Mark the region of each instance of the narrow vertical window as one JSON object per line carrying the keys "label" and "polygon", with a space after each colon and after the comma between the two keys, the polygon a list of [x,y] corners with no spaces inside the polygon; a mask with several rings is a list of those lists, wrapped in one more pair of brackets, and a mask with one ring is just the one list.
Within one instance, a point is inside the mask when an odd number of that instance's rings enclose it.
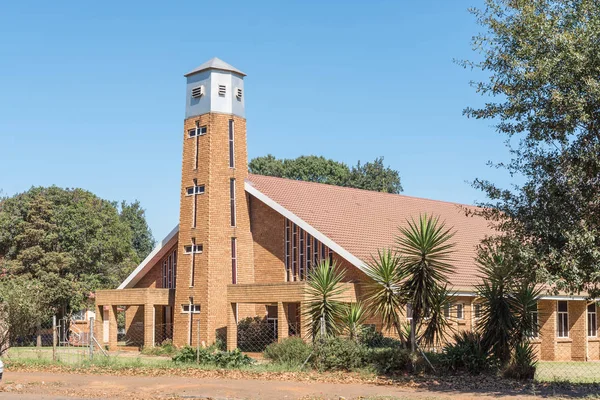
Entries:
{"label": "narrow vertical window", "polygon": [[588,305],[587,309],[588,329],[588,337],[596,337],[597,335],[597,314],[596,305],[597,304],[593,303]]}
{"label": "narrow vertical window", "polygon": [[482,308],[482,307],[481,303],[476,303],[474,304],[473,305],[473,313],[474,319],[478,319],[481,318]]}
{"label": "narrow vertical window", "polygon": [[234,120],[232,119],[230,120],[229,121],[229,165],[230,169],[235,167],[234,154]]}
{"label": "narrow vertical window", "polygon": [[233,178],[231,179],[230,180],[230,204],[231,222],[231,226],[234,227],[236,226],[236,206],[235,197],[236,193],[235,188],[235,184],[236,180]]}
{"label": "narrow vertical window", "polygon": [[557,301],[557,337],[562,338],[569,338],[568,313],[568,301]]}
{"label": "narrow vertical window", "polygon": [[528,336],[531,338],[537,338],[539,335],[539,326],[538,315],[539,317],[537,303],[536,301],[535,309],[532,310],[532,314],[531,318],[532,320],[532,327],[533,329]]}
{"label": "narrow vertical window", "polygon": [[300,280],[304,280],[305,264],[305,237],[303,229],[299,229],[299,278]]}
{"label": "narrow vertical window", "polygon": [[312,252],[312,248],[311,244],[312,242],[312,238],[307,232],[306,239],[306,260],[305,271],[307,278],[310,273],[311,264]]}
{"label": "narrow vertical window", "polygon": [[231,238],[231,255],[232,277],[232,284],[236,284],[237,282],[237,238]]}
{"label": "narrow vertical window", "polygon": [[318,245],[319,247],[319,242],[313,236],[313,267],[317,265],[318,261],[319,252]]}
{"label": "narrow vertical window", "polygon": [[167,268],[166,259],[162,264],[162,286],[163,288],[167,288]]}
{"label": "narrow vertical window", "polygon": [[194,238],[192,238],[191,254],[190,275],[190,281],[189,286],[192,287],[194,286],[195,263],[195,258],[196,250],[195,252],[196,247]]}
{"label": "narrow vertical window", "polygon": [[294,222],[292,225],[292,277],[291,281],[295,281],[296,280],[297,272],[297,257],[298,253],[297,246],[297,226]]}
{"label": "narrow vertical window", "polygon": [[173,258],[172,277],[172,287],[169,288],[176,288],[176,278],[177,260],[177,251],[176,249],[173,253]]}
{"label": "narrow vertical window", "polygon": [[199,122],[196,122],[195,143],[195,147],[194,166],[194,170],[197,170],[198,166],[198,160],[199,154],[198,156],[199,148],[199,131],[200,127],[199,126]]}
{"label": "narrow vertical window", "polygon": [[285,225],[285,267],[286,281],[291,281],[291,265],[290,244],[291,239],[290,234],[291,234],[290,221],[286,218]]}
{"label": "narrow vertical window", "polygon": [[464,304],[460,303],[459,303],[457,304],[456,305],[456,318],[459,319],[464,319]]}

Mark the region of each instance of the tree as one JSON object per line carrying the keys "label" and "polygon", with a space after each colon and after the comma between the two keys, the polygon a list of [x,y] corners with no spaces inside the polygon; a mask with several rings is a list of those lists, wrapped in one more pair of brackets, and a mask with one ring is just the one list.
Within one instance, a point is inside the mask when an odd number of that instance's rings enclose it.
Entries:
{"label": "tree", "polygon": [[128,223],[129,217],[121,218],[114,203],[101,199],[89,192],[81,189],[63,189],[54,187],[35,187],[25,192],[3,200],[0,204],[0,268],[3,272],[1,280],[10,280],[20,277],[34,281],[40,285],[44,303],[55,312],[66,315],[79,309],[87,303],[90,293],[98,289],[115,287],[131,272],[138,258],[133,242],[133,233]]}
{"label": "tree", "polygon": [[2,279],[0,282],[0,356],[19,338],[25,338],[30,337],[35,334],[38,327],[50,317],[50,307],[44,294],[46,289],[37,280],[33,280],[25,276],[19,276],[9,279]]}
{"label": "tree", "polygon": [[145,218],[145,211],[141,206],[138,200],[137,200],[129,204],[124,201],[121,202],[120,217],[130,228],[132,235],[132,245],[136,252],[137,256],[137,263],[139,263],[151,252],[155,245],[155,241]]}
{"label": "tree", "polygon": [[399,339],[403,342],[407,340],[401,325],[399,312],[405,304],[405,300],[401,290],[403,280],[406,278],[402,269],[400,257],[392,249],[378,250],[377,256],[372,256],[370,262],[365,265],[365,273],[370,279],[366,284],[367,293],[366,302],[371,314],[382,319],[384,329],[394,328]]}
{"label": "tree", "polygon": [[374,191],[398,194],[403,191],[400,181],[399,172],[383,165],[383,157],[379,157],[372,162],[368,162],[361,165],[360,161],[352,168],[347,186],[357,188]]}
{"label": "tree", "polygon": [[[444,326],[431,326],[428,330],[427,341],[431,343],[435,341],[434,333],[443,331],[445,327],[443,312],[438,314],[447,292],[446,288],[448,281],[446,275],[452,270],[451,257],[455,243],[451,242],[454,233],[451,229],[446,227],[444,222],[440,222],[438,217],[433,217],[423,214],[418,221],[413,220],[407,221],[407,227],[399,227],[400,233],[396,239],[398,251],[402,258],[401,266],[402,274],[406,279],[401,283],[401,288],[412,308],[412,320],[417,332],[427,313],[436,312],[436,318],[428,320],[426,325],[443,324]],[[416,347],[416,333],[412,338],[413,352]]]}
{"label": "tree", "polygon": [[377,158],[373,161],[361,165],[360,160],[355,167],[349,168],[346,164],[319,156],[302,156],[295,159],[278,159],[269,154],[269,155],[252,159],[249,164],[249,171],[254,174],[280,177],[291,179],[321,183],[391,193],[399,193],[403,190],[400,181],[399,172],[383,165],[383,157]]}
{"label": "tree", "polygon": [[356,303],[350,303],[346,305],[343,309],[340,322],[342,327],[343,332],[347,333],[351,340],[355,340],[361,332],[367,317],[366,311],[362,304],[360,302]]}
{"label": "tree", "polygon": [[477,262],[483,278],[482,283],[476,287],[478,296],[481,300],[482,314],[477,327],[482,334],[482,341],[485,348],[504,366],[510,361],[512,352],[527,353],[526,348],[529,344],[529,338],[538,330],[537,321],[534,317],[541,290],[519,272],[518,266],[509,262],[498,247],[488,244],[480,246]]}
{"label": "tree", "polygon": [[310,321],[310,330],[313,338],[316,338],[321,331],[322,323],[326,335],[334,335],[338,333],[339,324],[343,311],[343,304],[340,300],[340,296],[344,293],[345,289],[340,284],[344,278],[344,273],[335,263],[330,264],[328,260],[324,260],[313,268],[308,275],[306,292],[309,299],[307,303],[307,307],[305,314]]}
{"label": "tree", "polygon": [[512,251],[521,261],[519,267],[541,281],[552,285],[555,291],[565,290],[571,293],[587,292],[591,298],[600,295],[600,171],[600,43],[600,3],[593,0],[486,0],[485,8],[472,10],[484,31],[473,39],[474,48],[483,58],[478,62],[463,61],[463,66],[484,70],[486,78],[474,83],[477,93],[492,97],[483,107],[465,109],[466,116],[493,120],[499,133],[506,136],[512,158],[508,163],[498,164],[512,175],[520,176],[523,183],[507,190],[483,179],[475,180],[474,186],[484,191],[490,199],[483,214],[497,225],[501,238],[514,246]]}

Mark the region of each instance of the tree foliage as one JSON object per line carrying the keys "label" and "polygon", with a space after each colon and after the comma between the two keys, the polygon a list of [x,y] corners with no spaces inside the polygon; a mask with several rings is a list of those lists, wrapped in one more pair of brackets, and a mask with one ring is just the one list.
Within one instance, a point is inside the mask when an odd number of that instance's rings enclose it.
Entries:
{"label": "tree foliage", "polygon": [[308,298],[306,311],[305,312],[310,322],[310,330],[313,338],[316,338],[323,328],[325,335],[336,335],[339,331],[344,309],[344,305],[341,301],[341,297],[347,289],[339,284],[344,280],[344,271],[338,267],[336,263],[330,264],[329,260],[324,260],[313,267],[308,275],[306,293]]}
{"label": "tree foliage", "polygon": [[144,214],[137,203],[124,207],[125,215],[120,215],[114,203],[101,199],[89,192],[81,189],[64,189],[53,187],[35,187],[25,192],[3,200],[0,204],[0,268],[2,272],[2,280],[10,280],[16,277],[22,277],[36,283],[40,287],[39,296],[43,297],[45,305],[56,312],[65,313],[81,308],[96,289],[113,288],[127,276],[143,254],[133,241],[135,236],[130,225],[134,220],[139,226]]}
{"label": "tree foliage", "polygon": [[486,0],[485,8],[472,10],[484,31],[473,39],[474,48],[483,57],[477,62],[464,61],[462,65],[483,70],[487,78],[474,84],[478,93],[492,98],[481,108],[468,108],[464,111],[469,117],[494,120],[498,132],[506,136],[512,156],[510,162],[497,165],[522,178],[522,185],[507,189],[481,179],[475,181],[475,186],[483,190],[491,200],[485,205],[495,208],[484,213],[495,222],[502,233],[501,239],[514,246],[513,252],[521,261],[520,266],[539,280],[552,284],[555,290],[564,290],[574,293],[587,290],[592,298],[600,293],[600,156],[600,40],[600,3],[594,0]]}
{"label": "tree foliage", "polygon": [[249,169],[251,173],[270,176],[335,185],[396,194],[402,192],[399,172],[383,165],[383,157],[376,158],[373,162],[362,163],[358,162],[356,166],[350,168],[346,164],[319,156],[301,156],[295,159],[278,159],[271,155],[251,159]]}
{"label": "tree foliage", "polygon": [[145,211],[141,206],[138,200],[131,203],[129,203],[122,201],[120,207],[120,218],[129,226],[132,233],[132,245],[137,255],[137,263],[139,263],[151,252],[155,245],[155,241],[146,220]]}
{"label": "tree foliage", "polygon": [[538,329],[537,322],[534,317],[541,290],[525,277],[519,274],[518,266],[510,262],[497,247],[490,245],[485,245],[480,248],[477,262],[483,279],[481,284],[477,286],[478,296],[481,300],[482,314],[477,326],[481,333],[484,347],[490,351],[502,365],[506,365],[511,359],[511,354],[528,340]]}

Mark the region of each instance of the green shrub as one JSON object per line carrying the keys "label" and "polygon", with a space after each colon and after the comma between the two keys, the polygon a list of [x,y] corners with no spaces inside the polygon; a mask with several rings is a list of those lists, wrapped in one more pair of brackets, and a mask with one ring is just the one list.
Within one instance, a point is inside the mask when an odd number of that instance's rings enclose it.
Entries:
{"label": "green shrub", "polygon": [[280,343],[274,343],[268,346],[267,347],[264,352],[264,357],[276,363],[289,366],[301,366],[306,361],[312,350],[312,347],[300,338],[295,337],[285,339]]}
{"label": "green shrub", "polygon": [[536,371],[536,362],[533,347],[530,343],[526,342],[527,343],[520,343],[516,345],[512,359],[510,363],[503,373],[505,377],[520,380],[529,380],[533,379]]}
{"label": "green shrub", "polygon": [[275,342],[277,337],[276,335],[275,324],[267,321],[264,318],[258,317],[250,317],[240,320],[238,324],[238,347],[241,351],[248,352],[262,352],[271,343]]}
{"label": "green shrub", "polygon": [[314,342],[313,347],[312,366],[319,371],[332,370],[350,370],[365,366],[367,351],[365,346],[352,340],[336,337],[327,337],[325,338],[320,338]]}
{"label": "green shrub", "polygon": [[468,331],[459,332],[453,335],[454,342],[445,346],[439,360],[443,368],[449,371],[465,371],[473,374],[477,374],[497,367],[496,361],[483,346],[482,335],[479,333]]}
{"label": "green shrub", "polygon": [[239,368],[243,366],[250,365],[253,361],[251,358],[244,354],[238,349],[231,351],[222,351],[218,350],[214,347],[206,348],[202,348],[198,350],[189,346],[185,346],[172,357],[173,362],[178,363],[196,363],[198,359],[200,364],[213,365],[224,368]]}
{"label": "green shrub", "polygon": [[411,355],[409,350],[399,347],[390,347],[386,348],[379,348],[369,349],[367,356],[367,362],[373,366],[377,372],[384,374],[395,372],[407,371],[411,369]]}
{"label": "green shrub", "polygon": [[143,347],[141,353],[145,355],[164,356],[171,356],[177,351],[177,347],[173,345],[173,344],[171,339],[166,339],[159,346],[151,347]]}
{"label": "green shrub", "polygon": [[404,346],[401,341],[397,339],[384,336],[381,332],[377,331],[372,327],[365,327],[359,335],[357,340],[362,344],[369,348],[399,348]]}

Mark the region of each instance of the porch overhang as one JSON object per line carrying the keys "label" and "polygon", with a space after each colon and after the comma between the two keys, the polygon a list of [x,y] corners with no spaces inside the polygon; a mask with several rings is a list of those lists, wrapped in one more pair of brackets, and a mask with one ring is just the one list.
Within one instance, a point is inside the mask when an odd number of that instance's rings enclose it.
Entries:
{"label": "porch overhang", "polygon": [[126,289],[100,290],[96,292],[95,301],[97,305],[105,306],[116,305],[124,306],[129,305],[144,305],[148,304],[157,305],[173,305],[175,297],[175,289],[149,288],[139,288],[137,289]]}
{"label": "porch overhang", "polygon": [[[283,283],[265,283],[243,284],[232,284],[228,285],[227,294],[228,303],[237,303],[241,304],[245,303],[258,304],[272,304],[280,302],[291,303],[303,303],[310,300],[310,295],[308,292],[308,286],[306,282],[287,282]],[[339,296],[338,300],[342,302],[356,302],[359,297],[360,287],[359,283],[344,282],[340,284],[344,289],[343,293]]]}

